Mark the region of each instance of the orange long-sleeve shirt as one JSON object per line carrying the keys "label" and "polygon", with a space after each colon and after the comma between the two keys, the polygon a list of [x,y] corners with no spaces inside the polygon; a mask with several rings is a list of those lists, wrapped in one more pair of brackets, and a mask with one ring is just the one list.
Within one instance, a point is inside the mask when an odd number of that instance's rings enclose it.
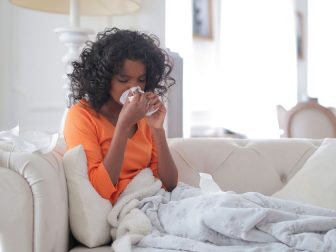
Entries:
{"label": "orange long-sleeve shirt", "polygon": [[128,139],[118,183],[114,185],[111,180],[103,162],[105,156],[109,148],[115,129],[114,125],[105,117],[97,113],[90,107],[88,103],[83,100],[72,106],[68,111],[65,123],[64,134],[65,140],[68,148],[72,148],[78,145],[82,144],[85,151],[88,163],[88,175],[91,183],[99,194],[104,198],[108,199],[114,204],[119,196],[126,187],[133,177],[137,175],[144,168],[149,167],[152,169],[154,176],[158,176],[157,167],[157,152],[152,137],[150,129],[145,120],[143,119],[138,122],[138,128],[136,132],[132,137]]}

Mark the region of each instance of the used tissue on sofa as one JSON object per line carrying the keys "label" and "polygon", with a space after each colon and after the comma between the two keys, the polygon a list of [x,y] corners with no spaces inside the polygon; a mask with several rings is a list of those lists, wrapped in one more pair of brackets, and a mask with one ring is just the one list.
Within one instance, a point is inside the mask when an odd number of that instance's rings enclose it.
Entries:
{"label": "used tissue on sofa", "polygon": [[199,186],[203,192],[207,193],[216,192],[220,192],[221,190],[221,189],[218,185],[214,180],[211,174],[207,173],[205,173],[199,172],[200,177],[200,181]]}
{"label": "used tissue on sofa", "polygon": [[3,141],[11,143],[16,151],[29,152],[29,153],[38,152],[43,154],[52,151],[56,145],[59,137],[57,133],[53,134],[49,134],[39,131],[30,131],[20,132],[19,126],[14,127],[14,128],[7,131],[0,131],[0,141]]}

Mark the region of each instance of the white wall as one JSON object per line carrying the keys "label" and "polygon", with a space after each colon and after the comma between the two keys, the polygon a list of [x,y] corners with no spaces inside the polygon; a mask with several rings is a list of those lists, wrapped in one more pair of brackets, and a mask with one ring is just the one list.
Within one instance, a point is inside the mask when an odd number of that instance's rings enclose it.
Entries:
{"label": "white wall", "polygon": [[[307,101],[309,99],[308,92],[307,79],[308,71],[307,67],[308,59],[308,31],[308,0],[296,0],[294,5],[295,11],[295,15],[301,15],[302,20],[302,24],[296,24],[298,29],[299,26],[302,31],[295,31],[301,33],[302,38],[303,52],[303,57],[301,58],[298,57],[297,62],[297,102]],[[300,20],[295,21],[298,22]]]}
{"label": "white wall", "polygon": [[107,23],[112,26],[116,26],[122,28],[131,28],[138,29],[145,32],[154,34],[158,36],[161,42],[161,46],[165,46],[165,0],[136,0],[142,7],[140,11],[134,15],[122,16],[114,16],[108,17]]}
{"label": "white wall", "polygon": [[[65,70],[61,59],[66,52],[65,46],[59,42],[58,37],[54,32],[55,28],[68,26],[68,17],[64,15],[46,13],[24,9],[13,6],[7,1],[0,0],[0,22],[1,33],[0,60],[1,66],[0,75],[0,130],[8,129],[14,126],[19,122],[23,130],[30,129],[51,132],[57,131],[65,107],[65,103],[62,77]],[[164,45],[165,1],[143,0],[140,3],[142,7],[140,11],[133,15],[113,17],[85,17],[81,19],[81,26],[93,29],[97,32],[102,30],[106,27],[117,26],[121,28],[133,28],[157,34]]]}
{"label": "white wall", "polygon": [[11,36],[11,29],[7,28],[11,25],[11,9],[7,1],[0,1],[0,31],[1,29],[0,38],[0,125],[5,125],[9,121],[10,121],[14,111],[13,108],[5,108],[11,96],[11,91],[9,87],[11,82],[11,75],[9,72],[10,67],[9,67],[12,63],[12,57],[10,57],[11,53],[11,40],[7,39]]}

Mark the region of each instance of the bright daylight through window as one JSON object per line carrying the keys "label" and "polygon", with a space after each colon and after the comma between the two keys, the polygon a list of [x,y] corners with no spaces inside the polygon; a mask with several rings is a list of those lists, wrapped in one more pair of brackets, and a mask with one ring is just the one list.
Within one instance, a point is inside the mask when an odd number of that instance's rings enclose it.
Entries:
{"label": "bright daylight through window", "polygon": [[[169,0],[166,4],[166,46],[172,50],[178,52],[184,59],[184,133],[186,137],[190,136],[205,135],[211,136],[221,134],[225,128],[240,133],[250,138],[278,138],[280,134],[277,120],[276,109],[277,104],[290,107],[296,104],[297,86],[295,32],[293,1],[289,0],[212,0],[210,8],[213,12],[208,12],[212,32],[212,36],[208,37],[192,36],[192,13],[193,9],[192,0],[187,1]],[[191,20],[186,22],[180,20]]]}
{"label": "bright daylight through window", "polygon": [[313,97],[317,97],[320,103],[326,106],[336,106],[336,72],[335,70],[336,66],[335,62],[336,56],[336,31],[335,27],[336,19],[336,0],[316,0],[314,1],[309,1],[308,6],[308,94]]}

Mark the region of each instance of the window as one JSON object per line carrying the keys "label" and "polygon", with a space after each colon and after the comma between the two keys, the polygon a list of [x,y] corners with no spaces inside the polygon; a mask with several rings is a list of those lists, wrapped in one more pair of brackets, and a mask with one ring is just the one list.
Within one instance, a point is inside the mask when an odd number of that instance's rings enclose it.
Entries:
{"label": "window", "polygon": [[204,129],[210,135],[214,132],[224,128],[243,134],[250,138],[276,138],[280,135],[278,127],[276,112],[276,105],[281,104],[287,107],[293,106],[296,102],[296,62],[295,29],[293,5],[292,0],[212,0],[213,16],[213,35],[212,40],[192,38],[192,1],[166,0],[166,46],[181,55],[184,60],[184,135],[188,137],[193,133],[192,128]]}
{"label": "window", "polygon": [[321,0],[317,1],[311,1],[308,5],[308,74],[308,95],[317,98],[322,105],[327,106],[335,106],[336,100],[336,41],[336,32],[335,28],[336,18],[335,14],[336,10],[336,1],[332,0]]}

